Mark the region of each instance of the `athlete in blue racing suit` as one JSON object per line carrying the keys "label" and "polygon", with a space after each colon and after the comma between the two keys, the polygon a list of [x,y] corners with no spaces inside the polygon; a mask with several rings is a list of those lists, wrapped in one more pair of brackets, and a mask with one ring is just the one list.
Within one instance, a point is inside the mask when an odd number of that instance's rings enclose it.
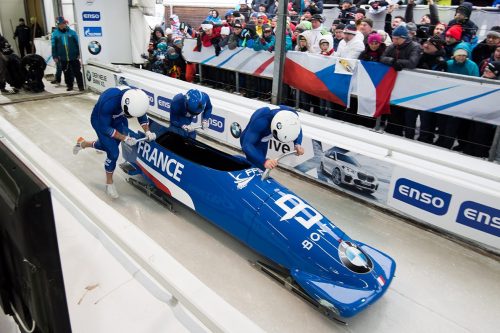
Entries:
{"label": "athlete in blue racing suit", "polygon": [[206,129],[209,125],[208,121],[212,112],[212,105],[209,96],[205,93],[195,89],[190,89],[185,95],[180,93],[174,96],[170,110],[170,124],[169,131],[177,133],[185,137],[190,137],[194,139],[196,138],[195,126],[191,125],[196,116],[202,114],[202,129]]}
{"label": "athlete in blue racing suit", "polygon": [[137,117],[139,122],[146,134],[147,141],[151,141],[156,139],[156,135],[149,131],[149,123],[146,111],[149,105],[149,99],[145,93],[141,90],[122,86],[123,87],[110,88],[102,93],[94,107],[91,116],[91,123],[98,137],[98,141],[86,141],[81,137],[78,139],[73,151],[75,155],[82,149],[91,147],[106,152],[107,158],[105,162],[106,180],[106,193],[113,198],[117,198],[118,194],[113,183],[113,174],[119,154],[119,145],[122,140],[127,144],[132,146],[137,143],[136,138],[130,136],[131,131],[128,127],[128,122],[126,118]]}
{"label": "athlete in blue racing suit", "polygon": [[250,162],[262,169],[272,169],[278,165],[277,159],[266,159],[269,141],[273,137],[280,142],[287,143],[293,141],[297,155],[302,155],[304,151],[301,145],[302,141],[302,131],[297,113],[294,109],[284,105],[280,105],[278,109],[272,109],[265,107],[256,110],[251,117],[247,126],[241,134],[240,143],[243,151]]}

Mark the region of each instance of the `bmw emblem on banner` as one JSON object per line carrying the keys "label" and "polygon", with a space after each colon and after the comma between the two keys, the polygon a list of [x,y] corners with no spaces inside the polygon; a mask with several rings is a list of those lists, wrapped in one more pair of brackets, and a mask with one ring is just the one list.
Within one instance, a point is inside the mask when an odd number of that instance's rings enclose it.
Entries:
{"label": "bmw emblem on banner", "polygon": [[86,79],[90,82],[92,78],[92,75],[90,71],[88,69],[86,72]]}
{"label": "bmw emblem on banner", "polygon": [[344,266],[350,270],[357,273],[366,273],[370,272],[373,268],[373,263],[369,257],[356,245],[350,242],[346,241],[342,241],[339,246],[338,250],[340,259]]}
{"label": "bmw emblem on banner", "polygon": [[88,50],[92,55],[96,55],[100,53],[101,51],[101,44],[97,41],[90,41],[88,45]]}
{"label": "bmw emblem on banner", "polygon": [[231,133],[234,138],[239,138],[241,135],[241,127],[239,123],[235,122],[233,122],[230,127],[230,129]]}

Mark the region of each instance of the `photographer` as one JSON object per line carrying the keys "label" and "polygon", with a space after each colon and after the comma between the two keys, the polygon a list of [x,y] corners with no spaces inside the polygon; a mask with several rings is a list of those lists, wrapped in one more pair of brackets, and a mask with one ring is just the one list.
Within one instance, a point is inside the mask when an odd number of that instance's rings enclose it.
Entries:
{"label": "photographer", "polygon": [[311,1],[307,0],[304,0],[304,7],[305,7],[304,11],[308,10],[312,15],[317,14],[322,14],[323,12],[323,0],[315,0]]}
{"label": "photographer", "polygon": [[[417,32],[416,37],[420,40],[425,40],[430,37],[434,34],[434,29],[439,22],[439,17],[437,5],[435,5],[433,0],[428,0],[430,14],[426,14],[421,17],[420,22],[417,26]],[[414,22],[413,10],[416,5],[414,0],[408,0],[408,4],[406,8],[405,15],[405,22]]]}

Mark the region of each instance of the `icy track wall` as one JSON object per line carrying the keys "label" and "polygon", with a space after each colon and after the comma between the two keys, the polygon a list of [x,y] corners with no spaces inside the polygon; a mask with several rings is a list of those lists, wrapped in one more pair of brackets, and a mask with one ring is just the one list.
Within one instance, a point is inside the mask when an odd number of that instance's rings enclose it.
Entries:
{"label": "icy track wall", "polygon": [[[500,165],[457,154],[452,152],[345,124],[307,113],[300,113],[304,136],[303,144],[306,153],[299,157],[295,156],[282,160],[282,165],[292,171],[374,204],[406,216],[477,246],[500,254]],[[143,89],[150,98],[149,114],[168,120],[171,100],[175,94],[185,92],[191,88],[201,89],[210,96],[214,108],[209,128],[204,134],[216,140],[239,149],[239,135],[246,125],[252,113],[258,108],[272,105],[189,83],[139,69],[106,65],[90,61],[85,68],[85,76],[89,87],[98,92],[117,85],[127,85]],[[279,156],[293,147],[271,140],[269,146],[268,156]]]}

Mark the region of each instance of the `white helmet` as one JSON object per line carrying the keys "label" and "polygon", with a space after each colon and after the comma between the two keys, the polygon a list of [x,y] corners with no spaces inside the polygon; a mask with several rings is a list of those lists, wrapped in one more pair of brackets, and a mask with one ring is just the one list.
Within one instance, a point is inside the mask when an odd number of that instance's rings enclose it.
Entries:
{"label": "white helmet", "polygon": [[139,117],[143,116],[146,112],[149,106],[149,99],[145,92],[139,89],[128,89],[123,95],[121,101],[121,105],[122,109],[127,117]]}
{"label": "white helmet", "polygon": [[273,118],[271,124],[271,132],[274,138],[279,141],[285,143],[291,142],[297,139],[299,135],[301,130],[301,126],[299,118],[297,114],[291,111],[283,110],[277,113]]}

